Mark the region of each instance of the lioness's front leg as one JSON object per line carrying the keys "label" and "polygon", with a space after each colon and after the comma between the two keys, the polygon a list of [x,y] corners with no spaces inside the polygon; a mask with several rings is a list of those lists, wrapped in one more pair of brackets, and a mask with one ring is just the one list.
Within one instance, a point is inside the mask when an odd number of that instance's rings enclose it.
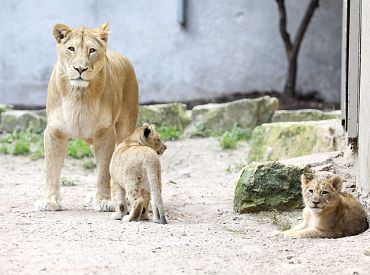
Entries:
{"label": "lioness's front leg", "polygon": [[65,134],[60,131],[56,129],[50,128],[49,126],[45,128],[44,137],[45,160],[46,168],[46,196],[45,200],[37,201],[35,206],[36,210],[43,211],[53,211],[62,210],[60,203],[60,175],[66,152],[67,138]]}
{"label": "lioness's front leg", "polygon": [[97,165],[97,190],[95,198],[95,210],[101,212],[110,212],[115,210],[115,206],[111,199],[110,179],[109,166],[110,162],[115,146],[115,135],[113,129],[109,129],[104,132],[98,135],[94,138],[93,145],[93,151],[96,159]]}

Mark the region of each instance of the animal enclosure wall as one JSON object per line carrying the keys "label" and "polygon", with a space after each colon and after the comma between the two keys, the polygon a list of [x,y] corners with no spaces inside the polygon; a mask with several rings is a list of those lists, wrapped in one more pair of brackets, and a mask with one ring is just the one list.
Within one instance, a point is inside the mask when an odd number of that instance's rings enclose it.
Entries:
{"label": "animal enclosure wall", "polygon": [[[133,1],[97,0],[16,0],[2,0],[0,4],[0,41],[5,42],[0,44],[0,102],[5,103],[45,105],[47,82],[56,59],[55,42],[51,34],[54,23],[64,23],[73,27],[81,25],[96,27],[108,20],[111,26],[109,43],[111,48],[127,55],[134,65],[139,81],[141,102],[156,101],[173,101],[215,97],[232,93],[283,89],[287,66],[285,53],[278,26],[278,8],[274,0],[237,0],[233,1],[215,0],[187,0],[185,12],[186,24],[184,28],[178,21],[177,0],[137,0]],[[297,88],[303,92],[318,91],[323,99],[340,102],[341,10],[341,1],[335,0],[320,1],[320,6],[315,12],[304,39],[300,53]],[[308,0],[287,0],[288,30],[294,35],[309,2]]]}

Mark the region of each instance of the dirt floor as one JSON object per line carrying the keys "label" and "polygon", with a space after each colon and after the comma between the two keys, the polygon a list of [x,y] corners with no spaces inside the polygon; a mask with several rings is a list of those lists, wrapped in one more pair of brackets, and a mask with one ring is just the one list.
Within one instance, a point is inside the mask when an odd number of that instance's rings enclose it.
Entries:
{"label": "dirt floor", "polygon": [[[43,160],[31,161],[26,157],[0,156],[0,274],[94,274],[299,274],[370,274],[370,257],[364,255],[365,248],[370,247],[370,232],[356,236],[339,239],[287,239],[283,237],[271,237],[270,233],[277,228],[269,219],[261,215],[238,215],[233,213],[233,190],[238,168],[249,153],[246,144],[237,150],[221,151],[216,139],[193,139],[167,142],[168,148],[162,159],[163,177],[163,193],[169,224],[162,225],[145,222],[126,223],[109,219],[110,213],[96,213],[84,202],[86,195],[94,191],[95,171],[81,169],[81,161],[67,159],[62,173],[64,177],[76,182],[76,186],[62,187],[63,201],[67,211],[57,212],[33,212],[34,202],[42,196],[45,176]],[[299,213],[287,214],[295,223],[299,217]]]}

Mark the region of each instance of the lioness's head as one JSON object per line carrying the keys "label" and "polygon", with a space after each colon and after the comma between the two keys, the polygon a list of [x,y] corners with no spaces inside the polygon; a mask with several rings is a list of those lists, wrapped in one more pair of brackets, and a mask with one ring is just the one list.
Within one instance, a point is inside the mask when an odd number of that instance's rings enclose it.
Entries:
{"label": "lioness's head", "polygon": [[156,130],[153,124],[144,123],[142,127],[138,128],[142,136],[141,140],[143,144],[150,147],[156,151],[158,155],[162,155],[167,148],[167,146],[162,142],[159,134]]}
{"label": "lioness's head", "polygon": [[342,178],[338,176],[334,176],[318,174],[314,174],[312,179],[307,178],[304,174],[301,177],[302,189],[302,193],[305,205],[309,207],[313,211],[318,213],[324,210],[328,210],[334,207],[336,207],[340,199],[339,192],[341,192],[342,186]]}
{"label": "lioness's head", "polygon": [[72,29],[63,24],[56,24],[53,29],[53,34],[57,42],[58,61],[64,71],[64,76],[69,80],[71,87],[85,88],[89,86],[91,80],[98,76],[98,74],[104,66],[109,30],[109,25],[104,22],[98,29],[94,29],[83,27]]}

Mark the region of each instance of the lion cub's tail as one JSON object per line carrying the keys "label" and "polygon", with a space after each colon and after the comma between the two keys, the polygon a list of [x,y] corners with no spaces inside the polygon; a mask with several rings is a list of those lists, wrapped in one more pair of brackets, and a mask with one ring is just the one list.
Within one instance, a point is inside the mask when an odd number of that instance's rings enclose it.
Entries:
{"label": "lion cub's tail", "polygon": [[151,201],[153,216],[153,221],[159,223],[163,224],[167,224],[167,220],[165,214],[161,192],[161,168],[160,163],[158,158],[156,158],[155,161],[147,162],[146,169],[149,185],[151,197]]}

